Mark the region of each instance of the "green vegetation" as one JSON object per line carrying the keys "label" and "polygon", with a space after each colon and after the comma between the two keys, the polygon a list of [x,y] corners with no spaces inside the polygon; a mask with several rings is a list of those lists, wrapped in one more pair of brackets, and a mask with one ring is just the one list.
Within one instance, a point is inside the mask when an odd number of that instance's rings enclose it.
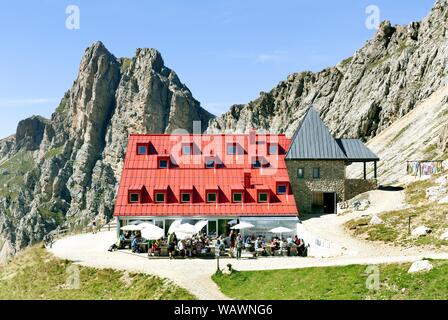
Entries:
{"label": "green vegetation", "polygon": [[435,184],[432,178],[427,180],[419,180],[411,183],[406,186],[405,193],[405,199],[408,204],[413,205],[417,205],[426,202],[426,189],[434,186]]}
{"label": "green vegetation", "polygon": [[[35,246],[25,250],[18,255],[8,264],[0,267],[0,299],[74,299],[78,300],[89,299],[101,300],[112,299],[161,299],[166,300],[195,299],[190,293],[161,278],[143,274],[128,273],[109,269],[97,269],[77,266],[66,260],[57,259],[41,247]],[[67,279],[76,278],[70,275],[76,275],[79,269],[79,289],[67,285]]]}
{"label": "green vegetation", "polygon": [[47,159],[53,158],[61,154],[63,150],[63,146],[58,147],[54,148],[53,148],[46,152],[46,153],[44,157]]}
{"label": "green vegetation", "polygon": [[348,65],[353,59],[353,57],[349,57],[349,58],[343,60],[340,64],[343,68],[344,67]]}
{"label": "green vegetation", "polygon": [[402,128],[393,138],[393,139],[389,141],[387,145],[388,147],[390,146],[400,138],[404,133],[405,132],[409,129],[410,125],[409,123],[408,125]]}
{"label": "green vegetation", "polygon": [[367,68],[368,70],[372,70],[378,67],[388,60],[392,57],[388,52],[386,55],[385,55],[381,58],[368,64]]}
{"label": "green vegetation", "polygon": [[[401,245],[423,245],[436,247],[447,246],[448,241],[443,241],[439,239],[441,234],[448,229],[448,204],[440,204],[436,202],[429,202],[426,197],[426,190],[435,185],[435,180],[441,175],[439,174],[427,180],[421,180],[410,183],[405,190],[405,201],[412,206],[406,209],[388,212],[384,212],[378,215],[383,220],[384,224],[374,225],[369,224],[370,218],[365,217],[351,220],[345,223],[345,227],[354,235],[359,236],[371,241],[379,241]],[[428,227],[433,231],[429,234],[422,237],[415,237],[410,234],[410,230],[422,225]]]}
{"label": "green vegetation", "polygon": [[132,63],[132,59],[126,58],[122,58],[121,61],[121,71],[123,72],[127,71],[130,67]]}
{"label": "green vegetation", "polygon": [[32,169],[34,165],[34,160],[31,152],[22,150],[17,153],[11,158],[4,162],[0,166],[0,197],[5,197],[9,196],[13,199],[17,198],[20,187],[23,186],[24,180],[24,175]]}
{"label": "green vegetation", "polygon": [[352,300],[375,299],[391,299],[395,300],[416,299],[439,299],[444,300],[448,298],[448,288],[446,284],[448,280],[448,261],[431,261],[435,268],[427,273],[407,274],[410,264],[379,265],[380,284],[378,290],[369,290],[366,285],[366,281],[372,273],[367,270],[367,266],[359,265],[282,270],[233,272],[229,275],[219,274],[214,275],[213,279],[218,285],[224,294],[234,299],[279,300],[286,299],[290,300],[317,299],[329,300],[334,299]]}

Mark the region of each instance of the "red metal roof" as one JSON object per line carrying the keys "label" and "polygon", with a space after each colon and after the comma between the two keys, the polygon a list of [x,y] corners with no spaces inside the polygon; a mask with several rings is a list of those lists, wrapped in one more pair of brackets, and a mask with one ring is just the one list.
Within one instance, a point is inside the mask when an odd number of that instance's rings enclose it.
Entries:
{"label": "red metal roof", "polygon": [[[279,176],[282,181],[289,181],[286,165],[284,160],[291,141],[284,135],[256,135],[256,143],[250,143],[249,134],[223,135],[176,135],[156,134],[140,135],[134,134],[129,137],[126,156],[115,206],[114,216],[227,216],[294,216],[298,215],[296,204],[292,193],[281,195],[276,195],[276,187]],[[144,187],[149,195],[142,197],[143,203],[129,203],[128,192],[136,186]],[[261,186],[271,191],[270,203],[257,203],[257,193]],[[267,143],[260,145],[257,141],[264,141],[278,143],[280,155],[268,155],[267,150]],[[238,143],[244,150],[244,154],[227,155],[227,143]],[[264,156],[270,167],[251,168],[253,156]],[[167,203],[154,203],[154,190],[167,190]],[[137,155],[137,144],[150,143],[154,151],[147,155]],[[232,192],[236,187],[244,191],[244,203],[232,203]],[[218,203],[206,203],[206,190],[218,190]],[[192,190],[192,203],[181,203],[180,198],[181,190]],[[212,150],[218,164],[215,168],[205,168],[205,158],[209,156]],[[169,155],[171,164],[169,168],[158,168],[158,157]],[[182,155],[181,149],[182,143],[193,143],[193,155]],[[244,173],[250,173],[251,188],[244,188]]]}

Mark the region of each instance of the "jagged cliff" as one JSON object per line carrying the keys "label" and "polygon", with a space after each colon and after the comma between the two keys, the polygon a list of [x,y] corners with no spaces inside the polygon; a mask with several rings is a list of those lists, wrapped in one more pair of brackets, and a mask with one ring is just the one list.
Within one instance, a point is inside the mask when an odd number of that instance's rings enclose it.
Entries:
{"label": "jagged cliff", "polygon": [[99,41],[87,49],[80,64],[79,73],[72,87],[64,96],[50,120],[39,117],[33,117],[20,122],[15,135],[0,141],[0,260],[26,245],[42,239],[43,235],[62,224],[71,226],[88,222],[96,215],[111,217],[116,189],[127,144],[127,138],[130,133],[168,133],[178,128],[192,130],[193,121],[200,120],[204,130],[213,115],[202,109],[199,102],[195,100],[187,87],[181,83],[175,72],[166,67],[160,53],[153,49],[138,49],[134,58],[117,59]]}
{"label": "jagged cliff", "polygon": [[208,132],[243,132],[252,127],[291,135],[308,106],[312,104],[318,109],[324,121],[335,135],[342,137],[361,138],[365,140],[375,136],[411,110],[420,102],[448,83],[448,41],[447,37],[448,7],[445,1],[438,0],[428,16],[421,22],[412,23],[406,26],[392,26],[389,21],[382,23],[376,35],[351,57],[343,61],[336,66],[317,73],[305,72],[292,74],[268,93],[261,93],[259,98],[246,104],[232,106],[228,112],[211,121]]}
{"label": "jagged cliff", "polygon": [[[427,122],[435,117],[424,117],[415,128],[428,127],[427,134],[422,134],[417,138],[444,151],[448,148],[448,129],[442,130],[447,99],[438,96],[448,84],[447,70],[448,54],[448,6],[444,0],[438,0],[428,16],[422,21],[403,26],[393,26],[387,21],[382,24],[374,38],[352,56],[333,67],[317,73],[305,72],[292,74],[268,93],[262,93],[259,98],[244,105],[233,105],[228,112],[217,118],[204,110],[172,70],[166,67],[159,53],[152,49],[139,49],[132,59],[114,57],[99,41],[87,49],[81,62],[79,73],[71,89],[67,92],[50,120],[35,116],[19,123],[16,135],[0,140],[0,261],[22,247],[41,239],[44,234],[60,225],[72,226],[89,222],[93,216],[111,216],[128,134],[135,132],[161,133],[183,128],[191,131],[194,119],[202,121],[202,129],[211,132],[242,132],[254,127],[262,130],[292,134],[308,106],[312,103],[319,110],[324,121],[336,136],[369,139],[377,136],[430,97],[437,94],[437,122],[432,126]],[[392,128],[387,141],[392,146],[400,136],[414,138],[411,132],[404,134],[400,128]],[[389,167],[380,167],[381,173],[396,172],[393,161],[403,161],[390,152],[386,155]],[[379,143],[378,152],[389,149]],[[405,153],[397,145],[396,152]]]}

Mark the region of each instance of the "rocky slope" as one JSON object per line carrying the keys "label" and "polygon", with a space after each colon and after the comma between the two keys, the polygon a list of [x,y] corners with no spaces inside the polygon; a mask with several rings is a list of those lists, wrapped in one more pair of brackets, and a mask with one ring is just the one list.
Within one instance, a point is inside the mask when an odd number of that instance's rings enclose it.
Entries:
{"label": "rocky slope", "polygon": [[203,131],[213,115],[202,109],[199,102],[195,100],[187,87],[181,83],[175,72],[166,67],[159,52],[152,49],[138,49],[133,59],[117,59],[99,41],[86,50],[81,62],[78,75],[72,87],[63,97],[60,104],[50,120],[39,117],[33,117],[20,122],[15,135],[0,141],[0,260],[21,248],[42,238],[44,234],[62,224],[72,226],[89,223],[94,216],[111,217],[116,189],[129,133],[168,133],[180,127],[192,132],[193,120],[201,121]]}
{"label": "rocky slope", "polygon": [[235,105],[225,114],[211,121],[208,132],[242,132],[252,127],[291,135],[308,106],[312,103],[319,110],[323,119],[335,135],[342,137],[362,138],[366,140],[376,135],[413,109],[417,104],[448,83],[448,41],[447,36],[448,6],[445,0],[438,0],[428,16],[421,22],[412,23],[406,26],[393,26],[387,21],[382,23],[375,37],[367,43],[351,57],[343,61],[336,66],[317,73],[309,72],[296,73],[291,75],[268,93],[261,93],[259,98],[244,105]]}
{"label": "rocky slope", "polygon": [[[44,234],[62,224],[72,227],[89,223],[94,216],[111,217],[113,205],[128,134],[134,132],[170,132],[178,127],[192,131],[192,121],[201,120],[203,129],[212,132],[242,132],[253,127],[263,130],[291,135],[308,106],[312,103],[319,110],[323,119],[336,136],[360,138],[372,141],[371,146],[386,160],[387,166],[380,167],[380,174],[391,179],[399,173],[398,166],[411,151],[416,155],[445,150],[448,144],[445,113],[446,102],[444,89],[448,84],[448,45],[447,36],[448,4],[443,0],[438,0],[429,14],[423,21],[403,26],[392,26],[390,22],[384,22],[373,39],[351,57],[334,66],[317,73],[305,72],[292,74],[268,93],[262,93],[259,98],[244,105],[234,105],[222,117],[216,118],[202,108],[172,70],[166,68],[159,53],[152,49],[139,49],[132,59],[114,57],[100,42],[87,49],[81,63],[78,76],[50,120],[37,117],[24,120],[19,124],[16,135],[0,140],[0,261],[17,250],[42,238]],[[410,122],[399,128],[401,118],[418,108],[417,117],[408,116]],[[434,100],[433,109],[423,102]],[[420,135],[412,135],[413,130],[421,130]],[[396,146],[393,153],[386,146]],[[374,144],[384,138],[385,143]],[[399,123],[386,133],[394,123]],[[419,122],[411,127],[411,121]],[[404,153],[403,146],[410,149]]]}

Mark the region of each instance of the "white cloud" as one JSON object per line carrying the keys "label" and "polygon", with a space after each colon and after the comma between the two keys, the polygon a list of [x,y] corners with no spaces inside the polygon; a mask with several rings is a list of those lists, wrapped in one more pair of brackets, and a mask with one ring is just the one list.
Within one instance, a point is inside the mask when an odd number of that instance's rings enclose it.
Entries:
{"label": "white cloud", "polygon": [[264,53],[258,54],[254,60],[255,63],[261,63],[259,64],[270,63],[274,63],[284,61],[287,57],[287,52],[280,51],[276,51],[272,53]]}
{"label": "white cloud", "polygon": [[58,99],[54,98],[18,98],[14,99],[0,99],[0,107],[24,106],[32,106],[36,105],[54,103],[58,101]]}

